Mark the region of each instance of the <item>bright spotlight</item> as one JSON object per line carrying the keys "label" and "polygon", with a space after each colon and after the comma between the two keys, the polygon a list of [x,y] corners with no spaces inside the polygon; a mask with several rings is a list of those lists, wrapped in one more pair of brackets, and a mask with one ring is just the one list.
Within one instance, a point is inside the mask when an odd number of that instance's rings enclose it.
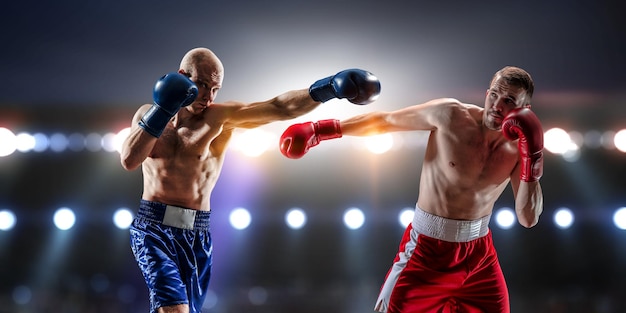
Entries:
{"label": "bright spotlight", "polygon": [[[580,149],[579,144],[574,141],[581,136],[576,133],[569,134],[564,130],[560,128],[552,128],[544,133],[544,147],[549,151],[555,154],[565,154],[571,151],[576,151]],[[582,141],[582,139],[576,141]],[[573,139],[572,135],[575,137]]]}
{"label": "bright spotlight", "polygon": [[363,226],[365,219],[365,217],[363,213],[360,209],[356,208],[349,208],[344,214],[343,219],[345,226],[349,228],[350,229],[357,229]]}
{"label": "bright spotlight", "polygon": [[553,219],[554,217],[554,222],[558,228],[563,229],[565,229],[570,228],[574,221],[574,216],[572,211],[566,208],[559,208],[555,213]]}
{"label": "bright spotlight", "polygon": [[58,229],[63,230],[67,230],[73,227],[75,223],[76,220],[74,212],[71,209],[67,208],[59,208],[55,213],[53,219],[55,225]]}
{"label": "bright spotlight", "polygon": [[129,209],[125,208],[120,208],[114,213],[113,217],[113,221],[115,226],[120,229],[128,229],[130,226],[133,220],[133,215],[131,211]]}
{"label": "bright spotlight", "polygon": [[11,230],[15,225],[16,223],[16,217],[14,213],[12,211],[8,210],[0,210],[0,230],[5,231]]}
{"label": "bright spotlight", "polygon": [[67,148],[69,143],[68,139],[64,134],[60,133],[55,133],[50,136],[50,149],[55,152],[62,152]]}
{"label": "bright spotlight", "polygon": [[131,129],[130,127],[127,127],[118,132],[115,136],[114,142],[115,150],[119,153],[121,153],[122,146],[127,137],[129,136]]}
{"label": "bright spotlight", "polygon": [[613,221],[616,227],[620,228],[618,229],[626,230],[626,207],[622,207],[615,212],[613,216]]}
{"label": "bright spotlight", "polygon": [[575,162],[580,159],[580,154],[581,154],[578,146],[572,145],[570,149],[561,154],[562,158],[566,161],[571,163]]}
{"label": "bright spotlight", "polygon": [[241,208],[235,208],[230,214],[229,219],[230,223],[233,228],[241,230],[246,228],[250,225],[251,221],[251,216],[247,209]]}
{"label": "bright spotlight", "polygon": [[303,210],[302,210],[298,208],[295,208],[288,211],[285,216],[285,220],[288,227],[292,229],[299,229],[303,227],[306,223],[306,215]]}
{"label": "bright spotlight", "polygon": [[393,138],[391,134],[387,133],[388,134],[383,134],[371,136],[365,138],[366,142],[366,146],[369,151],[375,154],[382,154],[388,151],[392,148],[393,144]]}
{"label": "bright spotlight", "polygon": [[112,152],[117,151],[116,141],[117,137],[117,134],[111,133],[110,132],[105,134],[102,138],[101,144],[103,149],[108,152]]}
{"label": "bright spotlight", "polygon": [[35,146],[33,147],[33,151],[38,152],[42,152],[46,150],[49,146],[50,142],[47,136],[41,133],[37,133],[32,136],[35,140]]}
{"label": "bright spotlight", "polygon": [[249,129],[237,134],[236,138],[233,138],[233,147],[240,151],[245,155],[252,157],[256,157],[259,156],[269,149],[272,144],[277,141],[272,134],[264,130],[259,128]]}
{"label": "bright spotlight", "polygon": [[398,217],[398,221],[401,226],[403,227],[407,227],[412,221],[414,216],[414,211],[416,211],[412,208],[404,208],[400,213]]}
{"label": "bright spotlight", "polygon": [[16,147],[18,151],[23,152],[27,152],[34,149],[36,145],[36,142],[35,137],[27,133],[21,133],[16,136],[17,143]]}
{"label": "bright spotlight", "polygon": [[626,152],[626,129],[622,129],[615,134],[614,138],[614,142],[615,146],[618,150],[622,152]]}
{"label": "bright spotlight", "polygon": [[570,138],[576,147],[579,148],[584,145],[584,136],[581,132],[577,131],[570,131],[568,134]]}
{"label": "bright spotlight", "polygon": [[610,150],[616,149],[615,148],[615,142],[614,138],[616,133],[613,131],[604,131],[602,135],[602,145],[605,149]]}
{"label": "bright spotlight", "polygon": [[17,141],[16,137],[13,132],[6,128],[0,127],[0,143],[2,143],[0,146],[0,157],[8,156],[14,152],[17,148]]}
{"label": "bright spotlight", "polygon": [[501,228],[502,229],[510,229],[514,224],[516,220],[516,217],[514,211],[510,208],[505,208],[502,208],[496,212],[495,219],[497,226]]}

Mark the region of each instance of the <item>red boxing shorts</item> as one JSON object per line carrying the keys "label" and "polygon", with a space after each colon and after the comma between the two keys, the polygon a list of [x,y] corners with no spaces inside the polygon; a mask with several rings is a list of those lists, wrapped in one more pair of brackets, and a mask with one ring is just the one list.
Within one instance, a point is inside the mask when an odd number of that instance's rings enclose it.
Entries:
{"label": "red boxing shorts", "polygon": [[375,311],[391,313],[465,312],[510,312],[508,289],[499,263],[488,226],[491,215],[472,221],[448,219],[425,212],[416,206],[414,218],[405,231],[392,266],[387,274],[375,306]]}

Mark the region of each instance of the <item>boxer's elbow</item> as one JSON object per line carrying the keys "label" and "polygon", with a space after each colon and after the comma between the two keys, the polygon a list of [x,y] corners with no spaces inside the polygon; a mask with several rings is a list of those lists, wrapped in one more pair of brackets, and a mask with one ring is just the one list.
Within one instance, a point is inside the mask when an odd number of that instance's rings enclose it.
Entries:
{"label": "boxer's elbow", "polygon": [[538,223],[542,210],[542,206],[535,206],[533,207],[518,211],[517,217],[520,224],[526,228],[530,228],[534,227]]}
{"label": "boxer's elbow", "polygon": [[535,226],[538,222],[538,218],[531,219],[522,218],[518,220],[520,221],[519,222],[523,227],[527,228],[531,228]]}
{"label": "boxer's elbow", "polygon": [[132,157],[132,155],[122,153],[120,156],[120,161],[122,168],[123,168],[128,171],[132,171],[138,168],[141,164],[141,160],[137,160],[137,159]]}
{"label": "boxer's elbow", "polygon": [[121,162],[122,168],[126,170],[127,171],[131,171],[135,170],[138,166],[133,163],[126,161],[128,160],[122,159]]}

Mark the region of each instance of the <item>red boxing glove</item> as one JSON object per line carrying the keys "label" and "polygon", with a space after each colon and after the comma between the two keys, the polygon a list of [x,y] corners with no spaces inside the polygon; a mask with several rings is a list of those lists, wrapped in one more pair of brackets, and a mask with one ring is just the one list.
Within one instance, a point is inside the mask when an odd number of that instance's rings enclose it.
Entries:
{"label": "red boxing glove", "polygon": [[342,137],[339,120],[330,119],[316,122],[309,122],[291,125],[285,130],[280,139],[280,149],[283,155],[292,159],[298,159],[304,156],[311,147],[318,145],[320,141]]}
{"label": "red boxing glove", "polygon": [[521,108],[513,111],[508,114],[503,121],[502,128],[502,132],[505,137],[510,140],[514,140],[519,139],[518,148],[521,160],[521,165],[520,180],[527,182],[538,181],[541,177],[543,173],[543,137],[544,135],[540,121],[534,113],[528,108]]}

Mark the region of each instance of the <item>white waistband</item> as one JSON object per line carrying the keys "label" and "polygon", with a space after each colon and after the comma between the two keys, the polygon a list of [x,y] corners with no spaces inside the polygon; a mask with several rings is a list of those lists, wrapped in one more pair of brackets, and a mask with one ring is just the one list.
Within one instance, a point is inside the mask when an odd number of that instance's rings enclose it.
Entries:
{"label": "white waistband", "polygon": [[162,224],[169,226],[185,229],[194,229],[194,226],[197,210],[188,209],[170,205],[167,205],[165,211],[163,219]]}
{"label": "white waistband", "polygon": [[416,206],[412,226],[417,233],[430,237],[451,242],[467,242],[484,236],[489,233],[489,225],[491,214],[476,220],[457,220],[445,218],[428,213]]}

